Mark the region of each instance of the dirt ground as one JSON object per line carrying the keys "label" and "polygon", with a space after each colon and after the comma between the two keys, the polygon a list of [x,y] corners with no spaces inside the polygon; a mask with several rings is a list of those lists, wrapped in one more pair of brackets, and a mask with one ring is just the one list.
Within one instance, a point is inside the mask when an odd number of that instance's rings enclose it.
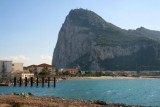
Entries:
{"label": "dirt ground", "polygon": [[22,94],[15,94],[16,93],[12,94],[4,95],[2,93],[0,96],[0,107],[140,107],[138,106],[130,106],[123,104],[112,104],[101,101],[96,100],[90,101],[88,101],[80,99],[69,99],[57,97],[41,96],[35,96],[30,94],[26,94],[20,93]]}

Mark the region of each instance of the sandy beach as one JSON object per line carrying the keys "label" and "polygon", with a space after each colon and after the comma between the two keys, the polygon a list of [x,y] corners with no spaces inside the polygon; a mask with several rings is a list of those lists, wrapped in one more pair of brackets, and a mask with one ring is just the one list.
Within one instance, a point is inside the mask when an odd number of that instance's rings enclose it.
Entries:
{"label": "sandy beach", "polygon": [[98,77],[67,77],[64,79],[132,79],[143,78],[141,77],[132,77],[118,76],[115,77],[111,76],[102,76]]}
{"label": "sandy beach", "polygon": [[156,78],[160,78],[160,76],[144,76],[134,77],[120,76],[103,76],[95,77],[91,76],[93,77],[63,77],[67,80],[74,79],[145,79]]}

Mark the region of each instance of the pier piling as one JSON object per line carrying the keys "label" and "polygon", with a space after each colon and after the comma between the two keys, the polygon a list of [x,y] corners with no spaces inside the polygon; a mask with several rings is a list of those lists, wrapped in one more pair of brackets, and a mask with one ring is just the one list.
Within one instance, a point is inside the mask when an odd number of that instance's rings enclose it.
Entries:
{"label": "pier piling", "polygon": [[50,87],[50,77],[48,77],[48,87]]}
{"label": "pier piling", "polygon": [[32,88],[33,85],[33,77],[30,78],[31,86]]}
{"label": "pier piling", "polygon": [[14,86],[16,86],[16,77],[14,77]]}
{"label": "pier piling", "polygon": [[27,86],[27,77],[25,77],[25,86]]}
{"label": "pier piling", "polygon": [[36,85],[38,88],[38,78],[37,76]]}
{"label": "pier piling", "polygon": [[56,86],[56,77],[54,77],[54,89]]}
{"label": "pier piling", "polygon": [[21,88],[22,82],[22,78],[20,77],[19,85]]}
{"label": "pier piling", "polygon": [[44,77],[42,77],[42,87],[44,87]]}
{"label": "pier piling", "polygon": [[[35,78],[31,77],[30,80],[26,77],[25,77],[23,82],[22,77],[19,77],[18,81],[16,76],[15,78],[14,76],[14,80],[13,83],[14,81],[13,85],[14,87],[17,85],[17,81],[19,83],[19,87],[21,87],[24,82],[24,86],[27,87],[28,85],[28,80],[30,82],[30,86],[33,87],[34,79]],[[42,85],[43,88],[45,86],[45,82],[48,83],[48,87],[52,86],[51,85],[50,83],[51,81],[51,77],[45,78],[46,77],[41,77],[41,80],[40,78]],[[39,77],[37,76],[35,80],[36,84],[37,88],[39,84]],[[52,80],[54,81],[54,85],[53,83],[55,89],[56,85],[56,77],[52,78]]]}

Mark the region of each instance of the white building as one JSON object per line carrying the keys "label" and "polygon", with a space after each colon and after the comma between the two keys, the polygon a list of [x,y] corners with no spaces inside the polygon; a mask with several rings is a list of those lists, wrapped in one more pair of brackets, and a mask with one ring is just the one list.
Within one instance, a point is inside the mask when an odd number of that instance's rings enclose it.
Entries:
{"label": "white building", "polygon": [[23,63],[13,63],[12,66],[12,72],[15,72],[13,73],[18,72],[23,72]]}
{"label": "white building", "polygon": [[0,75],[5,74],[10,74],[12,70],[12,61],[10,61],[0,60]]}
{"label": "white building", "polygon": [[21,73],[22,80],[23,79],[25,79],[25,77],[29,78],[34,77],[34,73],[28,73],[30,72],[26,73],[28,72],[25,72]]}

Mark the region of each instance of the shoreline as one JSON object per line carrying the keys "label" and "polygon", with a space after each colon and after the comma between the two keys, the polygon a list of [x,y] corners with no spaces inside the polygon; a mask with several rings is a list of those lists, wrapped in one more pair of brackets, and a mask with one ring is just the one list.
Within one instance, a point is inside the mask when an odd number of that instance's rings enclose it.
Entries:
{"label": "shoreline", "polygon": [[113,103],[108,103],[103,101],[95,100],[87,100],[79,99],[67,98],[51,96],[35,96],[30,93],[26,94],[22,93],[18,94],[12,93],[14,94],[0,94],[0,107],[146,107],[148,106],[132,105],[123,104]]}
{"label": "shoreline", "polygon": [[157,79],[160,78],[160,76],[147,76],[133,77],[119,76],[114,76],[116,77],[110,76],[105,76],[95,77],[91,76],[93,77],[65,77],[62,79],[61,77],[62,80],[66,80],[79,79],[148,79],[153,78]]}

